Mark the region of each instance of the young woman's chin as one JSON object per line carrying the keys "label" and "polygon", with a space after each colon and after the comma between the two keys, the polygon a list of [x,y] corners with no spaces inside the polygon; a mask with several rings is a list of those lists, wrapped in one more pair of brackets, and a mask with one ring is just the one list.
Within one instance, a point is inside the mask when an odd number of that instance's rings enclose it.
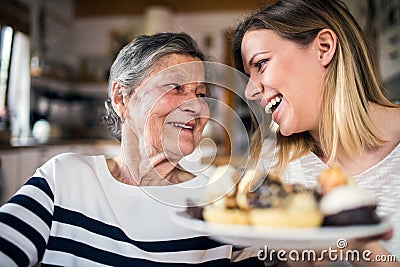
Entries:
{"label": "young woman's chin", "polygon": [[283,122],[284,123],[279,124],[279,129],[280,133],[284,136],[289,136],[295,133],[297,133],[300,131],[296,131],[296,130],[291,123],[287,123]]}
{"label": "young woman's chin", "polygon": [[279,126],[279,130],[282,135],[285,136],[290,136],[297,133],[307,132],[308,131],[309,133],[309,130],[303,129],[305,130],[301,129],[297,128],[297,129],[293,127],[286,127],[282,126],[284,127]]}
{"label": "young woman's chin", "polygon": [[305,123],[303,120],[300,120],[291,112],[284,113],[283,112],[279,113],[284,116],[279,116],[279,120],[276,122],[279,126],[279,130],[282,135],[285,136],[289,136],[293,134],[302,132],[306,130]]}
{"label": "young woman's chin", "polygon": [[284,136],[289,136],[293,134],[293,132],[289,131],[282,130],[280,127],[280,133]]}

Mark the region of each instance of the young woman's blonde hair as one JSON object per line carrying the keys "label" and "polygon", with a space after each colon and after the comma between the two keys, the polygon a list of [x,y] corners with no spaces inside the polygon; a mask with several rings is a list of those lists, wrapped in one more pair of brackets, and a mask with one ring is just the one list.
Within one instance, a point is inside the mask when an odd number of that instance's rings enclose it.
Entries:
{"label": "young woman's blonde hair", "polygon": [[[334,57],[326,68],[326,72],[323,78],[322,100],[319,130],[320,141],[314,140],[308,132],[297,133],[289,136],[282,136],[277,129],[277,143],[279,147],[275,169],[278,174],[282,174],[288,163],[293,160],[309,153],[313,152],[328,159],[328,166],[336,161],[339,148],[343,150],[348,156],[352,156],[364,148],[374,148],[385,142],[368,114],[368,106],[370,102],[389,107],[397,107],[385,97],[380,81],[380,77],[375,54],[369,44],[365,35],[343,2],[338,0],[278,0],[274,4],[263,7],[256,11],[247,18],[237,27],[232,43],[236,68],[244,72],[241,51],[241,44],[244,34],[248,31],[262,29],[272,30],[284,38],[304,47],[310,44],[322,29],[332,29],[337,36],[337,45]],[[251,153],[254,158],[258,158],[261,146],[262,138],[257,130],[251,141]]]}

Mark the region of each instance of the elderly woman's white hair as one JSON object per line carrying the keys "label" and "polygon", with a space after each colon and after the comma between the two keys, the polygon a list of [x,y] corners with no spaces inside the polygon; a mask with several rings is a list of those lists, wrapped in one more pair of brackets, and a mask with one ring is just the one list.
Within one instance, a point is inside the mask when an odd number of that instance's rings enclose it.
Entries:
{"label": "elderly woman's white hair", "polygon": [[121,141],[121,130],[120,126],[121,122],[120,118],[113,108],[111,103],[112,87],[113,82],[117,81],[127,89],[127,93],[131,94],[134,90],[151,72],[156,62],[162,57],[173,53],[184,54],[196,57],[203,61],[207,59],[191,36],[185,33],[173,33],[165,32],[163,33],[157,33],[153,35],[140,35],[122,49],[112,65],[110,70],[108,90],[108,98],[105,103],[106,110],[103,118],[103,122],[109,129],[114,137]]}

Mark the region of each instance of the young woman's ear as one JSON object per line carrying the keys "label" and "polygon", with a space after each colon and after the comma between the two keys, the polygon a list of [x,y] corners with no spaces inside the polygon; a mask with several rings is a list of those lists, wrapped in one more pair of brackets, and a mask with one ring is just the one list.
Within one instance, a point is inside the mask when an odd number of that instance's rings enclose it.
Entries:
{"label": "young woman's ear", "polygon": [[124,91],[124,87],[118,82],[114,81],[112,84],[111,93],[111,100],[113,108],[118,115],[121,119],[121,121],[124,121],[127,107],[123,92]]}
{"label": "young woman's ear", "polygon": [[332,30],[328,29],[322,29],[318,34],[315,40],[318,50],[319,59],[321,63],[322,66],[325,67],[330,63],[336,51],[337,43],[337,37],[335,33]]}

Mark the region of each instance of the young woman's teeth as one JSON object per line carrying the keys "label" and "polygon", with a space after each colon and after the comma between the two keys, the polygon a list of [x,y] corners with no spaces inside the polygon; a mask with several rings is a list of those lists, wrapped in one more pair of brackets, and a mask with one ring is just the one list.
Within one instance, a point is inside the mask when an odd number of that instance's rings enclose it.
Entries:
{"label": "young woman's teeth", "polygon": [[192,126],[187,125],[178,123],[171,122],[170,124],[173,126],[177,127],[181,127],[181,128],[193,130],[194,127]]}
{"label": "young woman's teeth", "polygon": [[272,107],[273,107],[280,102],[281,102],[282,98],[278,96],[277,96],[268,103],[267,104],[265,108],[265,111],[268,115],[268,113],[272,113]]}

